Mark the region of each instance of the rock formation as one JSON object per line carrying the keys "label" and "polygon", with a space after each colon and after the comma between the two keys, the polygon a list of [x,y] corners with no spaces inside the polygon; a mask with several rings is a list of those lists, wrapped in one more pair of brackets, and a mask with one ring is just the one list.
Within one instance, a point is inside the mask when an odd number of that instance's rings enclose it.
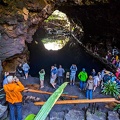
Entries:
{"label": "rock formation", "polygon": [[[119,13],[120,15],[120,4],[119,0],[1,0],[0,3],[0,56],[0,60],[2,60],[3,64],[3,69],[6,71],[10,71],[11,67],[11,63],[13,65],[12,70],[14,70],[17,64],[24,59],[26,59],[26,55],[28,55],[28,52],[26,43],[30,43],[32,41],[32,37],[38,28],[40,26],[41,26],[43,21],[56,9],[65,12],[71,21],[72,19],[75,23],[82,24],[85,33],[85,37],[89,39],[90,36],[94,36],[92,37],[98,36],[100,36],[96,38],[99,40],[101,36],[109,36],[109,39],[113,42],[118,42],[118,41],[120,37],[119,30],[120,32],[120,23],[119,25],[120,18]],[[8,66],[7,68],[5,67]]]}

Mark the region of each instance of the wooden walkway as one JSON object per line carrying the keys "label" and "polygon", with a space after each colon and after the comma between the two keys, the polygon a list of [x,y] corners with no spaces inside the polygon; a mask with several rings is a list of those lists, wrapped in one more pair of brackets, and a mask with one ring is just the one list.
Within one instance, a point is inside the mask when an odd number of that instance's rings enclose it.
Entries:
{"label": "wooden walkway", "polygon": [[[90,99],[92,100],[88,99],[84,99],[72,100],[61,100],[56,102],[55,104],[77,104],[90,103],[104,103],[113,102],[120,103],[120,101],[118,101],[114,98],[97,98],[95,99]],[[35,105],[42,105],[46,102],[34,102]]]}
{"label": "wooden walkway", "polygon": [[[27,89],[23,91],[26,92],[30,92],[42,94],[49,94],[50,95],[54,93],[45,91],[30,89]],[[67,94],[62,94],[61,96],[69,98],[78,98],[78,96],[75,96]]]}

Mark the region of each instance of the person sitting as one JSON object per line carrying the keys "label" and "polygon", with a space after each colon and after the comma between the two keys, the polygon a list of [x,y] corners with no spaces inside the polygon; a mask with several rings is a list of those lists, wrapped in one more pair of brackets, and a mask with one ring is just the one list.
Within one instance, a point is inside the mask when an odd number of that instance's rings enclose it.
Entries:
{"label": "person sitting", "polygon": [[105,71],[105,74],[103,78],[103,83],[107,83],[111,78],[110,73],[109,71]]}

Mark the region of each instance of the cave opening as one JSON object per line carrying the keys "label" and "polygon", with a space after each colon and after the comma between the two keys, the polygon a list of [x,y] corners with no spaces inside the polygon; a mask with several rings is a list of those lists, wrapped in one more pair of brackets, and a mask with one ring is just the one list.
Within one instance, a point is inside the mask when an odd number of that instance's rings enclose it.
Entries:
{"label": "cave opening", "polygon": [[[69,22],[67,18],[67,23],[69,23],[69,25],[70,26],[65,27],[65,25],[61,26],[61,24],[63,24],[59,19],[58,21],[51,19],[48,25],[48,20],[54,17],[52,16],[52,17],[50,16],[37,30],[33,36],[33,39],[32,43],[28,44],[28,49],[30,52],[30,57],[29,62],[30,60],[30,67],[33,69],[30,69],[30,74],[33,76],[38,76],[38,72],[42,69],[44,68],[48,76],[50,73],[50,69],[52,65],[57,64],[57,68],[60,65],[62,65],[66,72],[68,71],[72,63],[76,64],[78,68],[78,72],[84,67],[88,73],[91,73],[91,71],[93,68],[97,70],[95,71],[99,71],[103,69],[104,65],[98,61],[88,54],[86,52],[74,38],[70,35],[72,30],[76,28],[81,28],[79,29],[82,33],[83,32],[81,27],[80,27],[75,24],[74,23],[75,28],[73,27],[73,23],[70,23]],[[55,46],[55,47],[50,44],[54,43]],[[57,26],[55,25],[52,24],[57,24]],[[52,33],[49,32],[53,31],[52,32]],[[55,44],[56,41],[57,44]],[[53,23],[50,22],[52,21]],[[57,16],[53,16],[55,17]],[[47,26],[46,24],[47,22]],[[66,24],[65,22],[64,24]]]}

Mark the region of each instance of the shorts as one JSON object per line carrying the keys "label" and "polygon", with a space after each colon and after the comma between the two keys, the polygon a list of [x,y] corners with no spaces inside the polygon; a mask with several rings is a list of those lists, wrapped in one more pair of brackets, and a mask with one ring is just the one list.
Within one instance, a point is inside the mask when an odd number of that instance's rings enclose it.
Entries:
{"label": "shorts", "polygon": [[50,82],[52,85],[55,81],[55,79],[53,78],[52,79],[51,77]]}
{"label": "shorts", "polygon": [[70,75],[70,81],[73,81],[71,80],[75,81],[75,75]]}
{"label": "shorts", "polygon": [[55,82],[57,76],[56,75],[55,73],[50,79],[50,82],[51,84]]}
{"label": "shorts", "polygon": [[29,73],[29,71],[24,71],[25,74]]}

